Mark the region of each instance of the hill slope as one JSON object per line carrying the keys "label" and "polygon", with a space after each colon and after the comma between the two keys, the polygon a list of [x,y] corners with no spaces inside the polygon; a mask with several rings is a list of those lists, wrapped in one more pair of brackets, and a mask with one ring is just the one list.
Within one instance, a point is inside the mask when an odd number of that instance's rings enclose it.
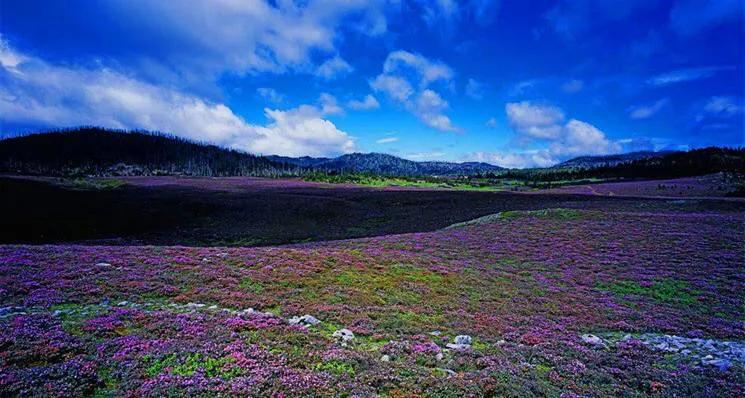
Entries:
{"label": "hill slope", "polygon": [[571,159],[553,166],[552,168],[583,168],[606,167],[639,160],[662,157],[675,152],[676,151],[661,151],[657,152],[653,151],[640,151],[621,154],[598,156],[582,156]]}
{"label": "hill slope", "polygon": [[145,132],[128,132],[89,127],[34,134],[0,140],[0,172],[43,175],[180,175],[203,176],[260,176],[293,175],[316,171],[336,173],[367,173],[402,176],[448,176],[471,175],[501,170],[498,166],[482,163],[417,162],[382,153],[354,153],[332,158],[269,156],[258,156],[171,136]]}
{"label": "hill slope", "polygon": [[203,176],[266,176],[280,174],[296,173],[299,167],[275,162],[266,158],[168,136],[142,132],[124,132],[93,128],[76,129],[10,138],[0,141],[0,171],[48,175],[157,175],[161,174]]}

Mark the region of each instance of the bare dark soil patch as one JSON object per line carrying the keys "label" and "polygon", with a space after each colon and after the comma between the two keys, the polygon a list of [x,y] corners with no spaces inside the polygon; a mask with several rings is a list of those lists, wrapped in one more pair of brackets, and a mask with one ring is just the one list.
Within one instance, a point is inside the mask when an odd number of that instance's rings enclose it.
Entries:
{"label": "bare dark soil patch", "polygon": [[[568,194],[525,194],[501,192],[477,192],[434,190],[375,189],[345,186],[331,187],[292,181],[286,184],[244,181],[235,189],[213,189],[212,185],[225,185],[224,179],[205,179],[197,184],[127,184],[111,189],[81,189],[38,180],[0,177],[0,243],[40,243],[75,242],[88,244],[222,246],[253,246],[351,238],[401,233],[429,231],[501,211],[553,208],[576,208],[645,211],[671,208],[669,200],[618,198]],[[745,203],[710,200],[688,200],[677,203],[671,207],[684,211],[745,211]]]}

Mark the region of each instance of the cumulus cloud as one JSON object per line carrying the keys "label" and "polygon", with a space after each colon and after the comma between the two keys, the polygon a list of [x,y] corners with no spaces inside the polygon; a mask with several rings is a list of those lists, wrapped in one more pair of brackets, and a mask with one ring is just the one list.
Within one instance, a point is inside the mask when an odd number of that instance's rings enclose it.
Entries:
{"label": "cumulus cloud", "polygon": [[666,106],[669,102],[669,98],[664,98],[657,101],[652,104],[646,105],[636,106],[629,108],[629,116],[633,119],[645,119],[649,118],[654,115]]}
{"label": "cumulus cloud", "polygon": [[497,120],[493,117],[489,119],[485,122],[486,127],[492,128],[496,128],[498,124]]}
{"label": "cumulus cloud", "polygon": [[454,73],[450,67],[438,61],[432,61],[420,55],[404,51],[394,51],[388,55],[384,63],[382,73],[369,82],[374,91],[383,93],[417,117],[426,125],[441,131],[458,132],[463,130],[453,124],[449,117],[444,114],[445,110],[449,108],[449,104],[440,94],[429,87],[436,82],[446,84],[451,82]]}
{"label": "cumulus cloud", "polygon": [[562,136],[550,145],[549,152],[554,155],[560,158],[584,155],[605,155],[614,153],[618,153],[621,149],[620,145],[607,139],[604,133],[594,126],[586,122],[580,121],[572,118],[564,127]]}
{"label": "cumulus cloud", "polygon": [[380,105],[376,98],[368,93],[362,100],[352,100],[347,103],[348,107],[355,110],[366,110],[377,109]]}
{"label": "cumulus cloud", "polygon": [[389,53],[384,63],[383,70],[384,74],[408,74],[413,77],[418,77],[421,88],[427,87],[430,83],[440,80],[445,81],[450,81],[454,74],[451,68],[442,62],[429,60],[423,56],[405,51],[400,50]]}
{"label": "cumulus cloud", "polygon": [[622,147],[619,143],[609,140],[601,130],[589,123],[575,119],[569,119],[565,124],[565,113],[559,108],[554,106],[525,101],[506,104],[505,109],[509,123],[517,135],[517,140],[543,146],[540,148],[522,151],[477,152],[469,155],[467,159],[492,163],[500,166],[516,168],[533,167],[545,167],[555,164],[572,157],[587,155],[603,155],[621,152]]}
{"label": "cumulus cloud", "polygon": [[556,159],[552,158],[548,152],[544,150],[533,150],[535,151],[515,152],[476,152],[467,156],[466,160],[473,161],[484,162],[508,168],[546,167],[548,167],[556,163]]}
{"label": "cumulus cloud", "polygon": [[316,76],[326,80],[332,80],[347,74],[353,71],[352,66],[347,63],[347,62],[337,55],[334,57],[329,59],[320,65],[316,70]]}
{"label": "cumulus cloud", "polygon": [[342,107],[338,105],[337,99],[333,95],[326,93],[322,93],[319,98],[319,101],[321,105],[321,110],[322,114],[327,115],[334,115],[341,114],[344,112]]}
{"label": "cumulus cloud", "polygon": [[406,79],[400,77],[381,74],[369,83],[373,90],[385,93],[394,100],[401,102],[407,101],[414,91],[411,85]]}
{"label": "cumulus cloud", "polygon": [[19,54],[3,43],[0,47],[1,77],[3,83],[0,87],[0,120],[50,127],[65,127],[89,125],[126,129],[142,129],[166,132],[186,138],[209,142],[254,153],[321,156],[353,151],[355,145],[348,134],[340,130],[331,122],[322,118],[334,109],[307,105],[287,110],[264,109],[269,123],[262,125],[249,124],[224,104],[211,102],[177,90],[144,82],[109,69],[92,70],[66,66],[56,66],[39,59]]}
{"label": "cumulus cloud", "polygon": [[[388,6],[399,0],[312,0],[302,1],[280,0],[194,0],[184,1],[111,0],[103,2],[87,2],[86,7],[96,19],[75,18],[76,29],[70,29],[60,39],[60,48],[73,47],[86,49],[102,59],[112,59],[142,80],[179,85],[179,89],[202,90],[216,90],[211,85],[225,72],[242,74],[298,72],[328,76],[345,68],[343,62],[333,57],[329,64],[319,70],[316,61],[327,61],[322,57],[338,53],[337,46],[343,31],[347,34],[354,33],[369,36],[378,36],[386,32]],[[60,19],[71,18],[76,11],[60,11]],[[101,47],[102,37],[107,45]]]}
{"label": "cumulus cloud", "polygon": [[541,139],[555,139],[560,135],[562,128],[561,123],[564,119],[564,115],[561,109],[553,106],[537,104],[526,101],[515,103],[508,103],[505,107],[506,113],[510,124],[516,131],[529,137]]}

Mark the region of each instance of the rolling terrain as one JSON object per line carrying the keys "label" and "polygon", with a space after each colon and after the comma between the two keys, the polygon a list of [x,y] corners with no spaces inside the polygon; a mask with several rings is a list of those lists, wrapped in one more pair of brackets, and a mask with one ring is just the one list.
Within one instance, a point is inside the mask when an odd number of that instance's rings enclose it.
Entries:
{"label": "rolling terrain", "polygon": [[701,208],[685,212],[665,200],[657,208],[529,211],[505,212],[489,221],[437,231],[269,248],[199,248],[152,246],[0,245],[0,389],[10,395],[139,396],[381,396],[385,397],[694,396],[739,397],[745,392],[745,353],[743,316],[743,212]]}
{"label": "rolling terrain", "polygon": [[[70,136],[39,136],[23,141],[0,141],[6,173],[0,179],[0,396],[123,397],[201,396],[334,397],[741,397],[745,392],[745,283],[742,260],[745,256],[745,199],[741,198],[740,149],[710,148],[588,168],[481,171],[489,165],[413,162],[377,154],[353,154],[326,160],[265,158],[150,134],[103,134],[100,142],[126,142],[97,149],[56,142]],[[444,177],[385,174],[400,171],[442,173]],[[472,176],[446,177],[464,170]]]}

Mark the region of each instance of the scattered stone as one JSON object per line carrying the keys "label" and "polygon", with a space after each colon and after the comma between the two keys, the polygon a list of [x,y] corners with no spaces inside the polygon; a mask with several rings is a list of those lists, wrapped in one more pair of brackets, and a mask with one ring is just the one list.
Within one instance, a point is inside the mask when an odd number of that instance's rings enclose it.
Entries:
{"label": "scattered stone", "polygon": [[581,340],[585,343],[593,346],[597,348],[607,348],[607,346],[603,340],[599,337],[591,334],[584,334],[580,336]]}
{"label": "scattered stone", "polygon": [[457,335],[454,340],[455,344],[470,345],[472,344],[472,338],[468,335]]}
{"label": "scattered stone", "polygon": [[218,306],[216,305],[212,305],[207,308],[210,310],[214,310],[218,309]]}
{"label": "scattered stone", "polygon": [[442,352],[438,352],[435,358],[436,358],[437,361],[442,361],[444,358],[444,354]]}
{"label": "scattered stone", "polygon": [[129,304],[129,302],[125,300],[126,301],[122,301],[118,303],[117,302],[117,306],[125,306]]}
{"label": "scattered stone", "polygon": [[353,340],[355,336],[354,336],[353,332],[347,329],[342,329],[335,331],[331,336],[341,341],[342,345],[346,345],[349,341]]}
{"label": "scattered stone", "polygon": [[111,265],[110,263],[104,262],[98,262],[100,263],[96,263],[95,265],[101,267],[110,267]]}
{"label": "scattered stone", "polygon": [[295,316],[290,318],[288,322],[292,325],[296,325],[311,326],[321,323],[321,321],[311,315],[306,314],[302,316]]}
{"label": "scattered stone", "polygon": [[185,305],[186,308],[193,309],[202,308],[206,306],[205,304],[200,303],[196,303],[190,302]]}
{"label": "scattered stone", "polygon": [[721,358],[719,359],[715,359],[709,355],[709,359],[705,358],[701,360],[701,364],[716,367],[720,371],[725,371],[731,367],[732,363],[730,360]]}
{"label": "scattered stone", "polygon": [[459,350],[465,350],[471,348],[472,338],[467,335],[459,335],[454,338],[454,343],[450,343],[445,346],[450,349]]}
{"label": "scattered stone", "polygon": [[429,333],[430,335],[435,336],[440,336],[441,334],[441,332],[439,331],[433,331]]}
{"label": "scattered stone", "polygon": [[390,362],[390,356],[388,355],[383,355],[382,357],[381,355],[380,361],[383,362]]}

